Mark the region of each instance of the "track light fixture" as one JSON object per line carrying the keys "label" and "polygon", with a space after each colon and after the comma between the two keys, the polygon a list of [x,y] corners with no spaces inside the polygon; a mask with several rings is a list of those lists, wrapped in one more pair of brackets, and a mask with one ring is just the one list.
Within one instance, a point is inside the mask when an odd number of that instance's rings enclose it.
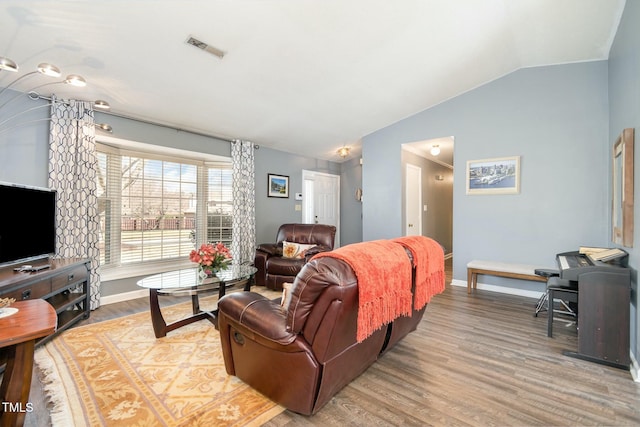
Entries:
{"label": "track light fixture", "polygon": [[15,62],[8,58],[4,57],[0,57],[0,70],[10,71],[13,72],[17,72],[19,67],[18,66]]}
{"label": "track light fixture", "polygon": [[[77,87],[84,87],[88,84],[83,77],[77,74],[69,74],[64,80],[52,81],[40,84],[25,92],[20,91],[12,98],[0,103],[0,134],[15,127],[50,119],[43,119],[29,120],[18,123],[16,123],[15,119],[29,112],[50,106],[52,98],[40,95],[36,90],[45,86],[60,84],[68,84]],[[59,68],[52,64],[48,63],[40,63],[35,70],[22,75],[18,77],[0,89],[0,98],[6,90],[28,77],[40,74],[50,77],[57,78],[61,77],[61,72]],[[3,116],[2,109],[12,102],[26,94],[32,100],[47,100],[50,104],[40,105],[23,110],[13,114]],[[4,57],[0,57],[0,71],[6,71],[17,72],[19,68],[17,64],[11,59]],[[110,109],[109,102],[102,100],[97,100],[91,103],[94,109],[106,111]],[[96,129],[106,132],[112,133],[112,127],[108,124],[101,123],[95,125]]]}
{"label": "track light fixture", "polygon": [[[45,76],[57,78],[61,76],[60,69],[55,65],[48,63],[40,63],[35,70],[18,77],[0,90],[0,96],[8,89],[20,81],[31,76],[39,74],[45,75]],[[29,94],[39,88],[50,85],[63,83],[78,87],[83,87],[87,85],[86,81],[83,77],[76,74],[70,74],[62,81],[44,83],[33,88],[30,91],[24,92]],[[4,57],[0,57],[0,70],[5,70],[17,72],[19,67],[15,62],[8,58]],[[21,96],[24,93],[18,93],[17,95],[0,105],[0,109]]]}
{"label": "track light fixture", "polygon": [[[59,69],[54,65],[47,63],[42,63],[38,65],[37,70],[25,74],[19,77],[14,80],[9,84],[0,90],[0,95],[6,90],[18,82],[30,76],[37,74],[42,74],[46,76],[53,77],[60,77],[61,74]],[[0,58],[0,62],[5,59],[7,58]],[[0,67],[1,70],[5,68]],[[17,65],[16,68],[17,71]]]}
{"label": "track light fixture", "polygon": [[80,87],[85,87],[87,84],[86,80],[81,76],[79,75],[73,74],[69,74],[64,81],[64,83],[69,84],[73,86]]}
{"label": "track light fixture", "polygon": [[47,63],[42,63],[38,65],[37,70],[39,73],[52,77],[60,77],[61,73],[59,69],[54,65]]}
{"label": "track light fixture", "polygon": [[93,105],[94,109],[104,110],[108,110],[111,108],[109,103],[107,101],[101,100],[97,100],[93,102]]}
{"label": "track light fixture", "polygon": [[105,132],[112,133],[113,129],[111,125],[104,123],[96,123],[95,126],[96,129],[100,130]]}

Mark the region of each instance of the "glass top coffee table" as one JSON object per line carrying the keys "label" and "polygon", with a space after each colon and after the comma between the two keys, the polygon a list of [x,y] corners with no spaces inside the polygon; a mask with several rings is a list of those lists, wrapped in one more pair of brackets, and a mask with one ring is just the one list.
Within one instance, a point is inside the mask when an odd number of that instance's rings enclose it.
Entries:
{"label": "glass top coffee table", "polygon": [[[166,272],[153,275],[138,281],[137,285],[143,288],[149,289],[151,318],[156,338],[164,337],[168,332],[197,321],[207,319],[217,327],[217,309],[210,311],[200,310],[199,295],[218,291],[218,298],[224,296],[227,290],[243,288],[244,291],[249,291],[254,282],[254,276],[257,270],[254,266],[233,264],[228,268],[218,273],[215,277],[200,278],[198,268],[191,268]],[[191,295],[193,314],[186,318],[167,324],[161,312],[158,297],[162,295]]]}

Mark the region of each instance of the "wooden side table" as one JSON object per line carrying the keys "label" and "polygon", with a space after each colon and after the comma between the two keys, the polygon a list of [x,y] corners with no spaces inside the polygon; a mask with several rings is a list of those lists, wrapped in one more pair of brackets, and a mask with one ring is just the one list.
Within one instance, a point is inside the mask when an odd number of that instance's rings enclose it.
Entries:
{"label": "wooden side table", "polygon": [[10,316],[0,318],[0,364],[7,362],[0,389],[0,426],[5,427],[22,426],[28,409],[28,401],[32,376],[35,344],[37,339],[50,335],[56,331],[57,317],[55,309],[47,302],[41,299],[35,299],[15,302],[11,307],[19,310]]}

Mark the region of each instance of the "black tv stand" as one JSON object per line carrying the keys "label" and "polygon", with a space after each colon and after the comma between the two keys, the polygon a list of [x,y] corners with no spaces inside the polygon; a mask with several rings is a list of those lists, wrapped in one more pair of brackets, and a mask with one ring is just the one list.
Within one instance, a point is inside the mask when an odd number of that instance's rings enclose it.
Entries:
{"label": "black tv stand", "polygon": [[32,265],[24,265],[31,268],[20,270],[22,267],[0,267],[0,297],[14,298],[18,301],[29,299],[44,299],[55,308],[58,317],[57,330],[55,334],[40,339],[36,342],[40,344],[49,340],[59,333],[81,320],[89,317],[89,259],[61,259],[43,258],[43,259],[31,261]]}
{"label": "black tv stand", "polygon": [[15,272],[36,272],[47,269],[51,268],[51,264],[40,264],[36,265],[23,265],[19,267],[16,267],[12,270]]}

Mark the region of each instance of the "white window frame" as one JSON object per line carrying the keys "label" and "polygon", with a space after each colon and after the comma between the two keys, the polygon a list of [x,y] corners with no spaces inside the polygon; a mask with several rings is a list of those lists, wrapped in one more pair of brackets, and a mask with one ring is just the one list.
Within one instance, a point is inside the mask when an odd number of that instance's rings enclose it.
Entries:
{"label": "white window frame", "polygon": [[[209,168],[231,168],[231,159],[227,157],[193,152],[185,150],[127,141],[109,137],[103,137],[96,143],[97,151],[128,156],[136,156],[150,159],[192,164],[196,165],[198,169],[197,190],[196,235],[196,241],[198,245],[206,240],[207,230],[207,206],[206,199],[208,182],[207,178]],[[148,275],[176,269],[193,267],[193,263],[186,256],[169,260],[158,260],[124,264],[118,263],[101,266],[101,280],[107,281]],[[110,182],[109,198],[116,213],[112,210],[112,218],[121,218],[120,208],[121,204],[120,196],[121,188],[121,182]],[[119,220],[111,223],[111,238],[114,243],[110,246],[111,256],[120,259],[121,225]],[[120,164],[114,166],[119,168]]]}

